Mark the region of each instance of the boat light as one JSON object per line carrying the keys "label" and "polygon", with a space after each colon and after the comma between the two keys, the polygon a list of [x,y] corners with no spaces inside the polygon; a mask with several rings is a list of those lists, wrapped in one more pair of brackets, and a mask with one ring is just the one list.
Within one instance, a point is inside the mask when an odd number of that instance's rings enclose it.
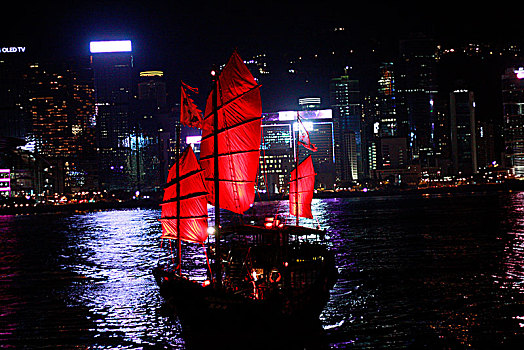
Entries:
{"label": "boat light", "polygon": [[210,235],[214,235],[215,233],[215,228],[213,226],[209,226],[207,230],[207,233]]}
{"label": "boat light", "polygon": [[210,285],[212,283],[208,280],[206,280],[202,283],[202,287],[206,287]]}

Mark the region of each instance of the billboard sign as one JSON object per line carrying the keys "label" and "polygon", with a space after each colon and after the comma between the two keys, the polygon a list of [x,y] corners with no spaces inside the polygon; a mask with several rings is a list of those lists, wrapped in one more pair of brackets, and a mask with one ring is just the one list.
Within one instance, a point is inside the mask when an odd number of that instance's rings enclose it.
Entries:
{"label": "billboard sign", "polygon": [[20,47],[22,46],[14,47],[2,47],[0,48],[0,52],[5,53],[23,53],[26,51],[26,47],[24,46]]}
{"label": "billboard sign", "polygon": [[132,45],[131,40],[119,40],[115,41],[90,41],[90,53],[103,53],[124,52],[132,52]]}
{"label": "billboard sign", "polygon": [[524,79],[524,68],[520,66],[518,70],[514,70],[514,72],[516,75],[518,79]]}
{"label": "billboard sign", "polygon": [[278,113],[279,117],[279,121],[287,121],[296,120],[297,113],[299,114],[300,118],[305,119],[332,119],[332,109],[325,109],[323,110],[315,110],[293,111],[279,111]]}

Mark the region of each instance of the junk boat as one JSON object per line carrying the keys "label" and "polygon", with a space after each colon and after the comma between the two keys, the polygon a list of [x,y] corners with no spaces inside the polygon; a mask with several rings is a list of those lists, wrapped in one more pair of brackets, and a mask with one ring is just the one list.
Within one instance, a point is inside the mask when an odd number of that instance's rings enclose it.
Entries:
{"label": "junk boat", "polygon": [[[329,293],[337,278],[334,256],[325,245],[325,231],[299,226],[299,217],[312,218],[311,206],[315,176],[311,155],[298,165],[298,151],[294,151],[298,166],[291,173],[289,197],[290,214],[296,217],[295,225],[286,224],[279,216],[268,217],[258,225],[221,226],[221,209],[242,215],[253,205],[260,152],[261,130],[261,100],[259,86],[235,50],[222,72],[213,75],[213,88],[208,98],[203,116],[189,96],[192,88],[182,83],[181,124],[203,129],[199,161],[190,146],[180,154],[179,143],[177,147],[178,159],[169,171],[161,213],[162,238],[176,243],[178,264],[174,260],[172,266],[160,265],[154,268],[153,273],[161,295],[178,316],[185,331],[204,329],[241,329],[275,328],[301,324],[309,320],[317,321],[329,298]],[[207,281],[195,281],[182,274],[182,241],[202,245],[207,261]],[[209,233],[207,203],[215,206],[214,245],[206,246]],[[300,138],[300,144],[313,149],[306,131]]]}

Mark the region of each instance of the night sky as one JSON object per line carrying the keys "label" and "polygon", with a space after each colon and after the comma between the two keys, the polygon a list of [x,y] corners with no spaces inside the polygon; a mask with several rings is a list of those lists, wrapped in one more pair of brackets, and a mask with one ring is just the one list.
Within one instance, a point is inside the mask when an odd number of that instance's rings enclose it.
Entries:
{"label": "night sky", "polygon": [[[174,78],[200,81],[196,76],[206,74],[213,63],[224,63],[234,48],[244,57],[260,52],[305,55],[340,47],[362,49],[380,45],[384,56],[394,56],[399,39],[416,32],[423,32],[439,41],[454,43],[475,40],[490,42],[510,41],[523,42],[524,29],[516,3],[512,1],[483,2],[421,1],[414,2],[394,1],[381,2],[365,1],[321,1],[313,2],[291,1],[209,1],[90,1],[59,1],[12,4],[2,14],[0,43],[3,47],[25,45],[38,57],[51,57],[88,55],[88,41],[106,39],[133,39],[135,65],[140,69],[162,69]],[[329,34],[337,27],[344,27],[345,31],[336,43]]]}

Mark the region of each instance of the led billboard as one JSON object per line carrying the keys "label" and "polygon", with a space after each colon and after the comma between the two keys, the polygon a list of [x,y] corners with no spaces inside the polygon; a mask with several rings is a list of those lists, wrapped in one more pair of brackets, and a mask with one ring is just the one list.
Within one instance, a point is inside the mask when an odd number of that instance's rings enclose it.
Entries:
{"label": "led billboard", "polygon": [[296,120],[297,111],[301,119],[332,119],[332,109],[326,109],[324,110],[315,110],[293,111],[279,111],[278,113],[279,117],[279,121],[285,121]]}
{"label": "led billboard", "polygon": [[132,52],[132,45],[131,40],[120,40],[116,41],[90,41],[90,53],[102,53],[123,52]]}

